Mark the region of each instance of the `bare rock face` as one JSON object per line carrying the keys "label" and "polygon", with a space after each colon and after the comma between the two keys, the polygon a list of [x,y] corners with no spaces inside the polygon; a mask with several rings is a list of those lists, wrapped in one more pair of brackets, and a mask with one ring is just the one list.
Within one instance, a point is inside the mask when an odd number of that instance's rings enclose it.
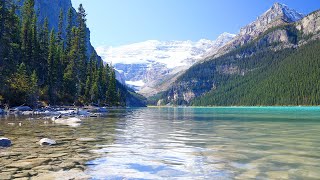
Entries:
{"label": "bare rock face", "polygon": [[299,22],[298,22],[296,27],[298,30],[303,32],[303,34],[308,35],[313,34],[320,31],[320,11],[315,11],[315,12],[309,15],[304,18]]}
{"label": "bare rock face", "polygon": [[[221,48],[214,51],[210,52],[205,60],[211,59],[225,54],[237,48],[250,42],[255,39],[261,35],[269,29],[274,27],[291,23],[298,21],[303,18],[303,15],[289,8],[285,5],[279,3],[275,3],[272,7],[263,14],[257,18],[257,20],[249,24],[241,29],[239,34],[231,41]],[[285,36],[281,36],[282,39]],[[273,38],[272,41],[276,41]],[[276,38],[276,36],[273,37]],[[280,40],[283,41],[283,39]]]}
{"label": "bare rock face", "polygon": [[263,14],[255,21],[248,25],[244,27],[240,30],[240,36],[245,35],[249,35],[253,37],[256,37],[266,30],[272,27],[280,25],[284,23],[288,23],[295,22],[303,18],[303,15],[299,13],[294,10],[290,9],[286,6],[282,4],[276,3],[271,7],[271,8]]}
{"label": "bare rock face", "polygon": [[[253,22],[241,29],[240,33],[232,40],[224,46],[216,51],[211,51],[212,54],[194,66],[194,69],[191,69],[191,73],[187,71],[187,75],[182,74],[179,79],[172,83],[173,84],[158,103],[162,105],[166,103],[169,104],[187,105],[194,99],[208,92],[213,89],[216,89],[219,83],[215,78],[209,79],[208,78],[212,73],[216,73],[224,75],[237,75],[244,76],[249,72],[256,70],[254,69],[245,69],[238,66],[233,63],[235,61],[255,55],[255,54],[265,50],[280,51],[288,48],[295,49],[300,47],[314,40],[320,40],[320,10],[313,12],[305,17],[301,14],[288,8],[287,6],[275,3],[272,8],[259,17]],[[201,65],[203,61],[214,61],[218,59],[226,62],[216,66],[212,65],[208,71],[200,72]],[[189,75],[195,72],[199,72],[195,78]],[[231,52],[230,55],[226,53]]]}

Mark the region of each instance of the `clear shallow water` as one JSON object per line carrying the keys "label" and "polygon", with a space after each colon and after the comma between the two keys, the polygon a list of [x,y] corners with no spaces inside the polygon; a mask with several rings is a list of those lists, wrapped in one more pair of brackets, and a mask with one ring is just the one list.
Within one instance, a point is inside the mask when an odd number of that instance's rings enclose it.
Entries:
{"label": "clear shallow water", "polygon": [[[45,178],[48,173],[58,178],[71,177],[60,171],[75,170],[80,177],[95,179],[320,179],[320,107],[268,107],[252,108],[240,107],[238,108],[153,108],[110,110],[109,114],[104,118],[83,119],[82,125],[78,127],[69,127],[56,124],[40,119],[27,120],[19,118],[0,119],[0,136],[5,136],[13,140],[13,147],[6,149],[0,149],[0,171],[10,171],[15,177],[24,172],[16,169],[8,170],[8,165],[26,160],[44,158],[48,161],[43,164],[35,164],[32,170],[36,172],[41,179]],[[42,137],[48,137],[56,140],[59,145],[52,147],[40,147],[37,143]],[[66,162],[73,162],[73,166],[65,167]],[[84,175],[79,171],[83,170],[85,165]]]}
{"label": "clear shallow water", "polygon": [[113,143],[107,144],[98,144],[95,153],[100,153],[101,158],[88,162],[89,167],[86,172],[94,179],[251,179],[320,179],[320,108],[316,107],[312,108],[293,107],[289,108],[276,108],[266,107],[264,108],[152,108],[127,110],[118,120],[115,124],[114,139]]}

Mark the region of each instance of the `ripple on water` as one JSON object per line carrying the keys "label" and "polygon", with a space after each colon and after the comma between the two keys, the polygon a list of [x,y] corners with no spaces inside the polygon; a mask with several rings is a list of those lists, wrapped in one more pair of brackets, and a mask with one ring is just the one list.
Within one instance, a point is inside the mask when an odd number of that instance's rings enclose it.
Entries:
{"label": "ripple on water", "polygon": [[[20,127],[16,125],[8,125],[8,123],[18,124],[19,119],[0,120],[0,132],[14,141],[14,145],[6,152],[0,151],[0,170],[6,170],[17,173],[17,169],[7,167],[15,161],[49,158],[50,162],[44,161],[44,164],[35,167],[32,173],[47,174],[54,176],[63,176],[63,171],[70,172],[81,172],[85,169],[83,177],[89,177],[93,179],[317,179],[320,175],[320,139],[316,136],[320,131],[320,108],[243,108],[154,108],[115,110],[111,110],[106,118],[84,119],[79,127],[71,127],[48,123],[44,125],[43,121],[27,121]],[[60,144],[54,147],[41,148],[37,143],[43,137],[54,139]],[[68,167],[73,164],[77,167]],[[59,172],[54,174],[53,170]]]}

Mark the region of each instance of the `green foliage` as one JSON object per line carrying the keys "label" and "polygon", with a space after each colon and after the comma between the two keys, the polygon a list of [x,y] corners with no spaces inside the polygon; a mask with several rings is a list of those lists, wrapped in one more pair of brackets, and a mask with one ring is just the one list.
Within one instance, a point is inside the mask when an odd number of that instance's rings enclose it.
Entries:
{"label": "green foliage", "polygon": [[[149,102],[154,105],[161,99],[163,104],[205,106],[238,106],[245,105],[249,106],[264,105],[320,105],[320,82],[318,78],[320,74],[320,51],[320,40],[315,41],[298,48],[289,48],[278,51],[270,50],[270,47],[274,47],[279,44],[270,44],[264,40],[266,35],[280,29],[285,30],[289,38],[290,43],[296,44],[301,40],[309,40],[291,24],[270,29],[258,38],[250,43],[235,50],[223,56],[197,64],[186,71],[186,73],[180,77],[175,85],[167,91],[153,97]],[[182,94],[190,91],[194,93],[195,97],[191,102],[185,101]]]}
{"label": "green foliage", "polygon": [[223,84],[222,86],[215,90],[211,91],[193,102],[193,105],[320,105],[320,83],[319,78],[320,73],[319,69],[320,65],[320,52],[318,51],[320,47],[320,41],[315,41],[295,51],[291,50],[285,50],[274,55],[268,56],[265,61],[273,62],[266,67],[249,73],[245,77],[239,78],[235,78],[230,81]]}
{"label": "green foliage", "polygon": [[[36,107],[39,101],[44,101],[49,104],[53,105],[66,104],[73,104],[80,105],[91,104],[117,106],[125,106],[128,92],[126,88],[117,82],[113,68],[102,63],[98,58],[97,54],[93,53],[89,59],[87,56],[87,46],[88,42],[86,20],[86,13],[82,5],[80,5],[77,14],[77,21],[74,20],[73,9],[70,9],[66,17],[68,22],[67,27],[63,28],[64,15],[61,10],[59,17],[58,31],[56,34],[53,30],[49,33],[49,26],[47,18],[41,26],[37,22],[37,18],[34,8],[34,0],[26,0],[21,11],[21,19],[16,14],[16,5],[11,1],[0,0],[0,82],[1,86],[0,90],[1,104],[5,103],[13,106],[25,104]],[[133,96],[133,91],[128,96],[134,99],[139,98]]]}

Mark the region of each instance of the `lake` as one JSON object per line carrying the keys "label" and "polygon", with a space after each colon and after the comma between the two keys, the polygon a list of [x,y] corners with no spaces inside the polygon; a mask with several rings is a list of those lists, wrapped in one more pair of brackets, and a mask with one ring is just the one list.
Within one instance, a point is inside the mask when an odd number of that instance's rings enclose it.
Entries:
{"label": "lake", "polygon": [[[7,149],[0,149],[0,175],[8,175],[12,177],[34,177],[41,179],[52,177],[57,177],[62,179],[67,177],[97,179],[320,179],[320,107],[220,107],[218,108],[164,108],[118,109],[110,110],[107,117],[84,119],[82,124],[77,127],[72,127],[54,124],[50,121],[37,117],[25,119],[19,117],[1,118],[0,123],[0,135],[10,138],[13,142],[13,146]],[[55,139],[59,144],[51,147],[41,147],[36,143],[43,137]],[[25,166],[29,161],[29,166]]]}

